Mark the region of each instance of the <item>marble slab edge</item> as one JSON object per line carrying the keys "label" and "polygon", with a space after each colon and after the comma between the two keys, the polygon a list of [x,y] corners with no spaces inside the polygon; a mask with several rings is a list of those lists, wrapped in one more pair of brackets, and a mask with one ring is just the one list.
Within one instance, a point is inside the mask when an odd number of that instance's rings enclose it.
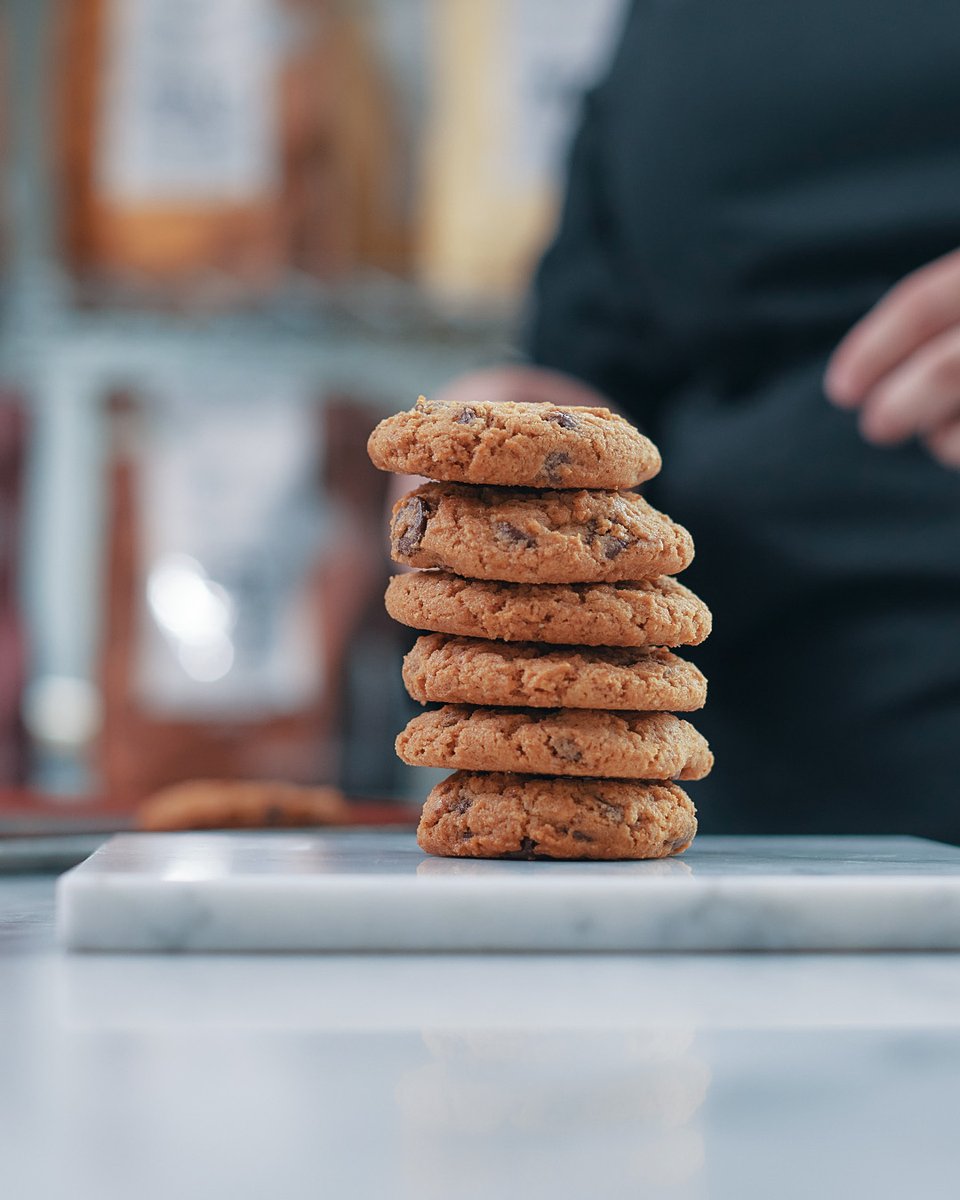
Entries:
{"label": "marble slab edge", "polygon": [[663,879],[552,880],[545,878],[497,879],[495,888],[485,879],[320,878],[296,881],[260,879],[178,882],[125,878],[91,881],[71,871],[58,884],[58,936],[63,947],[80,951],[225,952],[435,952],[786,951],[960,949],[960,878],[859,878],[758,876],[747,879],[708,878],[685,888]]}

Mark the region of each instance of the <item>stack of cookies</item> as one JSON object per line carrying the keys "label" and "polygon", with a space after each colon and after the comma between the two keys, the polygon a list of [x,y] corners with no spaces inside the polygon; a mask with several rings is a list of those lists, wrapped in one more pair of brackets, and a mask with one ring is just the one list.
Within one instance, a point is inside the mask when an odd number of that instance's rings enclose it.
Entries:
{"label": "stack of cookies", "polygon": [[477,857],[654,858],[684,851],[696,832],[695,808],[677,782],[703,778],[714,761],[704,737],[675,713],[701,708],[707,684],[699,670],[667,648],[700,643],[710,632],[711,616],[703,602],[674,579],[694,557],[691,536],[631,489],[658,473],[661,458],[655,446],[625,420],[603,408],[554,407],[536,403],[436,403],[420,398],[415,408],[382,421],[369,438],[369,454],[378,468],[433,479],[402,498],[392,510],[391,541],[393,560],[421,570],[393,577],[386,592],[386,608],[396,620],[431,633],[421,636],[404,662],[404,683],[414,700],[442,705],[413,719],[396,741],[399,757],[411,764],[456,769],[427,798],[418,830],[419,846],[434,854]]}

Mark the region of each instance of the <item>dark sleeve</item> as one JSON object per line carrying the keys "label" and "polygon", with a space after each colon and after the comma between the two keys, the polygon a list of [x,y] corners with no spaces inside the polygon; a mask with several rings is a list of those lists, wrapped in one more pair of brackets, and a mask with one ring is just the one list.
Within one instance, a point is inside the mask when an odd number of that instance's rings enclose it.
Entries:
{"label": "dark sleeve", "polygon": [[571,374],[595,387],[640,421],[651,415],[651,406],[670,386],[673,366],[664,339],[657,337],[642,274],[629,250],[630,236],[623,223],[643,219],[630,206],[628,198],[617,194],[623,187],[623,174],[610,169],[617,156],[629,155],[630,147],[615,144],[630,120],[620,109],[634,91],[628,81],[638,65],[630,60],[635,37],[622,41],[607,81],[587,95],[569,161],[564,199],[558,229],[536,272],[528,306],[526,348],[532,362]]}

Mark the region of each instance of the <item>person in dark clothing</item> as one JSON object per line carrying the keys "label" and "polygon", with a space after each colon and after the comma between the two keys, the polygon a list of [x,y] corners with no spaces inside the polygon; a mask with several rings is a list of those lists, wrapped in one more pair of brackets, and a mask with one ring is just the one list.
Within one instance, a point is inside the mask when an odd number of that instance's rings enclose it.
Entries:
{"label": "person in dark clothing", "polygon": [[495,369],[455,381],[447,396],[612,404],[636,421],[662,448],[665,468],[643,492],[695,535],[698,556],[682,579],[712,605],[716,632],[694,656],[711,680],[708,707],[694,718],[718,755],[714,774],[693,791],[704,832],[912,833],[960,841],[960,258],[960,9],[949,0],[931,0],[921,12],[904,0],[730,0],[643,0],[631,7],[609,76],[588,98],[572,153],[562,218],[533,284],[528,365]]}

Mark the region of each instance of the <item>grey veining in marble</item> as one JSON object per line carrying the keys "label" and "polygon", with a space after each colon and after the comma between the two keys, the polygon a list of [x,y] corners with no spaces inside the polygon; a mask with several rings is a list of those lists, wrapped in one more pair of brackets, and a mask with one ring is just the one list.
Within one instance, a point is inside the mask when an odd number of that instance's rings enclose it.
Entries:
{"label": "grey veining in marble", "polygon": [[497,951],[946,949],[960,947],[960,849],[909,838],[700,838],[682,858],[640,863],[565,863],[435,859],[422,855],[410,834],[330,833],[119,835],[58,882],[58,928],[61,942],[70,949],[120,951],[307,951],[448,950]]}

